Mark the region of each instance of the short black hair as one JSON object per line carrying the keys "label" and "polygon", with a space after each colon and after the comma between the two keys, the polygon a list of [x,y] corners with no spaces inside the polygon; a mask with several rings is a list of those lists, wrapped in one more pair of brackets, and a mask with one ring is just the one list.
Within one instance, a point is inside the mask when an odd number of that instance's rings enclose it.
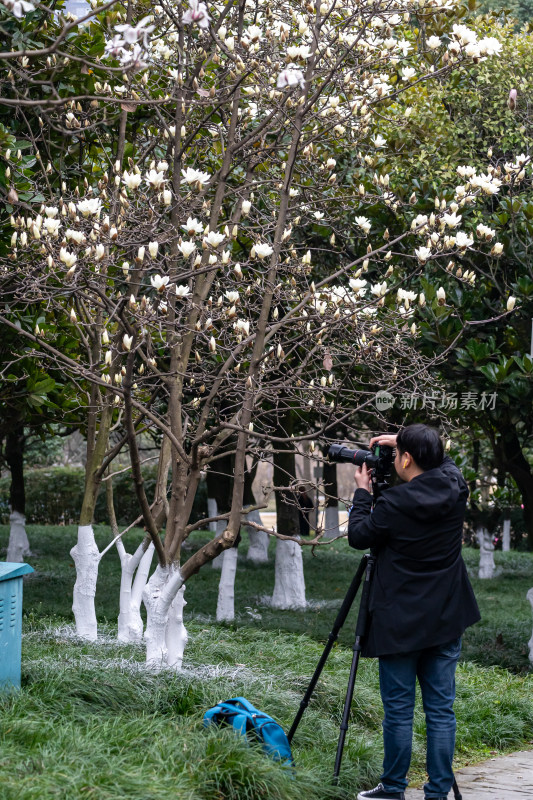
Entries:
{"label": "short black hair", "polygon": [[424,471],[438,467],[442,463],[444,455],[444,448],[438,432],[436,429],[421,423],[415,423],[404,428],[397,434],[397,441],[396,445],[398,450],[401,454],[408,452],[413,458],[417,465]]}

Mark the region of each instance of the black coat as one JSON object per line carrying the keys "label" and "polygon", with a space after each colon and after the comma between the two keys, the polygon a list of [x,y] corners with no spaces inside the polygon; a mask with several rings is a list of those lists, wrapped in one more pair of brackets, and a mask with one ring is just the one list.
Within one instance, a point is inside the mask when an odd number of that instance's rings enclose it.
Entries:
{"label": "black coat", "polygon": [[371,657],[409,652],[446,643],[460,637],[466,628],[480,620],[480,614],[461,553],[463,525],[468,489],[462,474],[451,459],[446,457],[440,467],[426,471],[409,482],[387,489],[377,501],[371,514],[371,494],[364,489],[356,489],[349,517],[348,536],[350,545],[357,549],[375,548],[377,559],[370,597],[370,626],[362,654]]}

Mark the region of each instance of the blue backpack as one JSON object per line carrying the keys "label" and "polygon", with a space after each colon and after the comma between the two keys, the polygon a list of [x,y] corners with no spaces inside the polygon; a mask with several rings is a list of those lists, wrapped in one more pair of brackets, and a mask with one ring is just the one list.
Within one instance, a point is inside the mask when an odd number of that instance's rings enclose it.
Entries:
{"label": "blue backpack", "polygon": [[293,760],[290,745],[285,733],[279,724],[270,716],[257,710],[249,701],[242,697],[237,697],[226,701],[221,702],[207,711],[204,716],[203,721],[206,727],[211,724],[232,726],[234,730],[244,736],[248,734],[253,736],[260,742],[265,753],[277,761],[287,762],[293,765]]}

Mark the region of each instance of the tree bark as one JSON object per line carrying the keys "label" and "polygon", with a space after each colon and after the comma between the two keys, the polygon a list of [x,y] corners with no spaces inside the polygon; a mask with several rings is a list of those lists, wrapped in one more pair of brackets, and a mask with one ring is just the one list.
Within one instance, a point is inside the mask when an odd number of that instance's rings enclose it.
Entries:
{"label": "tree bark", "polygon": [[[290,438],[293,431],[293,418],[290,412],[279,421],[276,435],[287,439],[287,443],[277,442],[277,451],[273,453],[274,471],[274,481],[276,505],[277,531],[282,534],[299,538],[299,514],[292,489],[280,488],[290,486],[295,476],[295,457]],[[300,545],[295,541],[278,540],[276,545],[275,584],[272,599],[272,607],[284,609],[304,608],[306,604],[302,554]]]}
{"label": "tree bark", "polygon": [[478,578],[483,579],[490,579],[494,577],[495,568],[494,557],[494,545],[492,539],[492,535],[485,527],[479,527],[476,533],[480,549],[480,557]]}
{"label": "tree bark", "polygon": [[25,514],[24,454],[25,439],[23,426],[19,424],[7,433],[6,439],[5,458],[11,474],[10,493],[10,505],[11,509],[10,520],[10,533],[6,561],[14,563],[21,563],[26,555],[30,555],[30,547],[25,526],[26,519]]}
{"label": "tree bark", "polygon": [[323,479],[326,505],[324,530],[325,528],[324,538],[329,539],[337,537],[340,533],[339,528],[338,484],[337,481],[337,464],[325,461],[323,465]]}

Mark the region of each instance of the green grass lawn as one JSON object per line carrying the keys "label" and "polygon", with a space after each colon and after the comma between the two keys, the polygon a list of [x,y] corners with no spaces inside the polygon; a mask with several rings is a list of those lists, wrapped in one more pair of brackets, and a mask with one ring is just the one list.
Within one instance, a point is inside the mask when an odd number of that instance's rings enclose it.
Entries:
{"label": "green grass lawn", "polygon": [[[357,788],[371,785],[379,775],[381,757],[381,716],[376,661],[361,661],[339,788],[332,787],[330,780],[350,662],[355,614],[348,621],[328,663],[293,743],[297,767],[294,773],[279,766],[229,732],[203,730],[202,711],[219,700],[242,694],[278,719],[288,729],[360,556],[342,542],[321,550],[316,557],[304,549],[308,606],[305,612],[274,612],[263,601],[273,590],[273,562],[261,567],[245,564],[246,540],[237,575],[235,625],[217,625],[214,621],[219,573],[209,566],[189,581],[186,592],[186,622],[190,636],[182,674],[152,674],[143,669],[143,646],[119,646],[115,639],[118,601],[119,562],[115,552],[108,553],[101,564],[97,593],[97,612],[103,637],[95,646],[73,638],[71,603],[74,572],[68,553],[75,542],[74,527],[28,527],[34,556],[27,560],[37,571],[24,582],[24,622],[22,692],[3,701],[0,725],[0,798],[115,798],[208,800],[269,798],[318,800],[325,797],[352,798]],[[495,554],[502,574],[490,581],[473,580],[484,620],[465,634],[463,660],[458,671],[456,712],[458,717],[457,765],[481,760],[493,753],[527,747],[533,738],[532,674],[528,674],[527,642],[531,634],[531,609],[524,595],[533,583],[533,554]],[[422,781],[424,768],[424,723],[418,704],[411,779]],[[474,571],[478,552],[465,551],[466,564]],[[100,546],[109,540],[109,531],[99,526],[96,534]],[[7,544],[7,527],[0,528],[0,557]],[[132,532],[126,542],[131,550],[141,534]],[[197,534],[193,547],[205,540],[205,535]]]}

